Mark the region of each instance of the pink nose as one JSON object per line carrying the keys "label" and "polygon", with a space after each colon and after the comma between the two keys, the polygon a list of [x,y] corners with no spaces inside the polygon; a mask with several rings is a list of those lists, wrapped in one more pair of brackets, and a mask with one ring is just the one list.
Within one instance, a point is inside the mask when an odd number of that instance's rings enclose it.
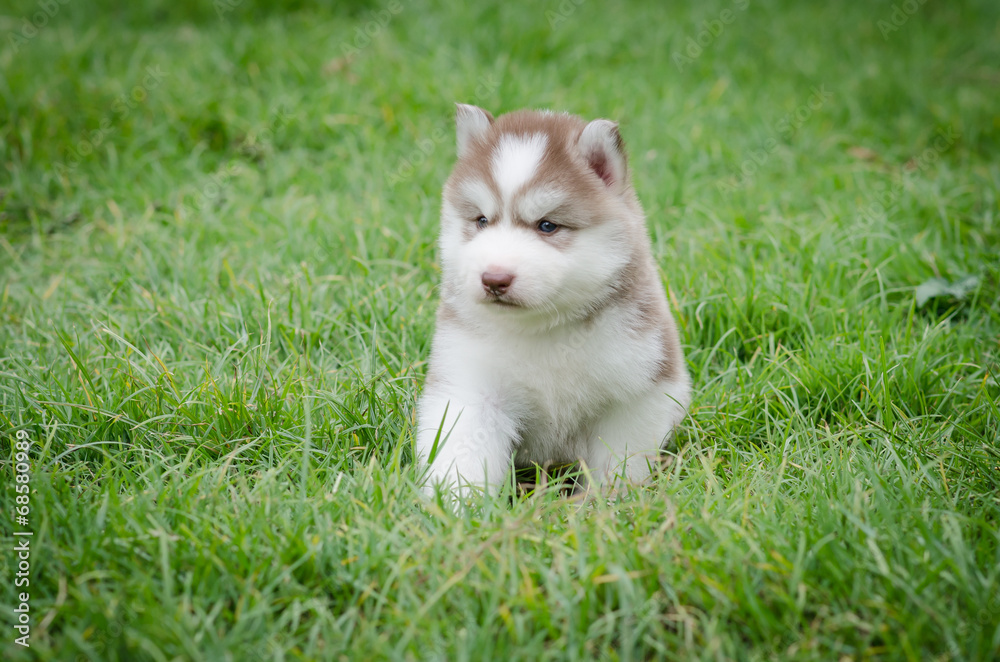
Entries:
{"label": "pink nose", "polygon": [[505,272],[484,272],[481,277],[483,286],[486,291],[495,296],[505,293],[512,283],[515,277],[513,274]]}

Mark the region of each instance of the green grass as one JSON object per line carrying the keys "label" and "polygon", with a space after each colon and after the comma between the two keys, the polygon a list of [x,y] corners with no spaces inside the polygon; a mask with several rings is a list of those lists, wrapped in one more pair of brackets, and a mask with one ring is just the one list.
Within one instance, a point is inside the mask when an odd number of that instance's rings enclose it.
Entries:
{"label": "green grass", "polygon": [[[464,9],[424,0],[328,8],[305,0],[277,10],[262,2],[180,3],[133,7],[79,0],[64,5],[24,43],[10,38],[41,5],[19,1],[0,16],[0,445],[1,604],[4,658],[70,660],[526,659],[989,660],[1000,656],[1000,67],[1000,11],[995,2],[926,3],[883,36],[893,3],[711,2],[667,9],[656,3],[477,3]],[[668,468],[654,484],[609,501],[574,502],[551,492],[521,500],[481,499],[455,513],[420,498],[411,457],[414,405],[426,367],[435,309],[437,196],[453,160],[453,101],[476,102],[493,112],[540,106],[620,120],[657,256],[674,303],[697,393]],[[31,650],[15,646],[14,490],[15,431],[31,437]],[[969,275],[979,282],[966,297],[942,296],[918,307],[915,288],[936,276],[955,283]],[[726,7],[734,11],[690,62],[676,59]],[[358,36],[381,10],[384,24],[369,41]]]}

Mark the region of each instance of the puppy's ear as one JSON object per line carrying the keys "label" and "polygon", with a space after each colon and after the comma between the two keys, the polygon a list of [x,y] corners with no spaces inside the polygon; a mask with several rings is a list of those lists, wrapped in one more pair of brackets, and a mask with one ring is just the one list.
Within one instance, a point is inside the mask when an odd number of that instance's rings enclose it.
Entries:
{"label": "puppy's ear", "polygon": [[457,103],[456,116],[457,149],[459,158],[465,156],[469,150],[472,142],[482,138],[488,130],[494,119],[490,113],[476,106]]}
{"label": "puppy's ear", "polygon": [[617,123],[603,119],[596,119],[587,124],[578,140],[578,147],[593,172],[599,176],[609,188],[617,192],[623,191],[626,186],[627,168],[627,159]]}

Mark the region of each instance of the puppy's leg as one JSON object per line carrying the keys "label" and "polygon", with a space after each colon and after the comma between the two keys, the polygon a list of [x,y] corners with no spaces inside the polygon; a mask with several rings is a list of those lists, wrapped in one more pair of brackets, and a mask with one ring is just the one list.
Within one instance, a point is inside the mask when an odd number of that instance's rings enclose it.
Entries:
{"label": "puppy's leg", "polygon": [[[425,491],[432,494],[434,484],[438,483],[455,492],[466,486],[474,486],[488,491],[497,489],[501,484],[510,466],[516,424],[495,404],[486,399],[441,392],[425,393],[420,403],[420,426],[417,433],[417,452],[424,465],[430,462],[429,478]],[[436,445],[435,457],[430,457]]]}
{"label": "puppy's leg", "polygon": [[638,483],[647,479],[658,461],[658,455],[665,439],[669,436],[684,417],[690,401],[690,386],[685,382],[660,382],[653,391],[633,401],[619,405],[599,421],[583,459],[596,483],[613,489],[624,485]]}

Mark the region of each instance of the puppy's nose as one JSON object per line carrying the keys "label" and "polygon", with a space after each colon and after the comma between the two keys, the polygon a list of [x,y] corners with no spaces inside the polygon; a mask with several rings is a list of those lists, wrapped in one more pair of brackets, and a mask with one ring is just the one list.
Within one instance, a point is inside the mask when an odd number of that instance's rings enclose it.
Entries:
{"label": "puppy's nose", "polygon": [[483,273],[481,278],[484,289],[495,296],[505,293],[512,283],[515,277],[514,274],[503,272],[492,272],[488,271]]}

